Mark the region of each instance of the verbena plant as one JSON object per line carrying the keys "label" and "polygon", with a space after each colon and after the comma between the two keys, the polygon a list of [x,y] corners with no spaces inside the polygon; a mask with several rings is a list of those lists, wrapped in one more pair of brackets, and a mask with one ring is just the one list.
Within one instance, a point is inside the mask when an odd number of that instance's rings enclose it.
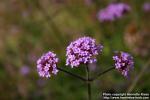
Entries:
{"label": "verbena plant", "polygon": [[70,72],[65,70],[60,67],[57,66],[58,62],[59,62],[59,58],[57,58],[56,54],[50,51],[49,52],[42,55],[37,61],[37,70],[39,74],[40,77],[44,77],[49,78],[52,76],[50,75],[55,75],[60,71],[77,78],[85,82],[86,82],[88,90],[88,100],[91,100],[91,86],[92,82],[98,79],[98,77],[99,77],[110,71],[114,69],[117,69],[123,76],[128,77],[129,74],[128,73],[130,69],[133,69],[134,62],[133,61],[133,57],[129,54],[125,52],[119,51],[117,51],[113,57],[115,67],[112,67],[100,73],[95,77],[91,77],[89,73],[90,73],[89,67],[88,64],[95,63],[97,62],[96,56],[102,53],[103,46],[100,44],[96,44],[96,40],[90,37],[82,37],[70,43],[66,50],[66,58],[67,56],[66,62],[66,66],[71,66],[71,68],[76,68],[83,64],[85,65],[86,73],[87,74],[86,77],[83,77]]}

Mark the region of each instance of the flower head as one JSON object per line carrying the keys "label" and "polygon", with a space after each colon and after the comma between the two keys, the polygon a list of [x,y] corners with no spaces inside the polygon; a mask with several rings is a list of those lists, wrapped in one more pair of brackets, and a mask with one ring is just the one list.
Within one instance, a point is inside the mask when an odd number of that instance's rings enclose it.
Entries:
{"label": "flower head", "polygon": [[107,21],[113,21],[118,18],[121,18],[123,15],[124,14],[129,11],[130,11],[130,7],[126,4],[122,3],[113,3],[107,6],[107,7],[103,9],[98,12],[98,20],[102,21],[100,22]]}
{"label": "flower head", "polygon": [[93,63],[97,61],[95,56],[99,54],[102,50],[103,46],[99,44],[100,45],[96,45],[95,41],[96,40],[89,37],[83,37],[81,38],[80,38],[75,41],[71,42],[69,46],[67,47],[66,56],[67,56],[66,65],[71,65],[72,69],[74,66],[77,67],[81,64],[84,64]]}
{"label": "flower head", "polygon": [[48,53],[42,55],[37,61],[37,70],[39,74],[39,76],[43,77],[47,77],[47,78],[51,76],[51,74],[52,74],[56,75],[58,71],[57,67],[58,59],[56,56],[56,54],[53,54],[55,53],[49,51]]}
{"label": "flower head", "polygon": [[133,63],[133,58],[130,54],[123,52],[117,52],[116,55],[113,56],[113,60],[115,61],[115,68],[121,72],[123,76],[124,75],[126,78],[128,75],[129,70],[133,68],[134,62]]}
{"label": "flower head", "polygon": [[146,12],[150,12],[150,2],[147,2],[143,4],[143,10]]}

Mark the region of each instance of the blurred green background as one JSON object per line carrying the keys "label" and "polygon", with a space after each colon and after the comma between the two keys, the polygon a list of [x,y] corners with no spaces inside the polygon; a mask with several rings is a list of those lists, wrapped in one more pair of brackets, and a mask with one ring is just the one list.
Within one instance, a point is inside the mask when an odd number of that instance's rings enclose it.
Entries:
{"label": "blurred green background", "polygon": [[[100,100],[102,92],[150,92],[150,66],[149,62],[150,42],[150,12],[144,12],[142,8],[143,4],[149,0],[0,0],[0,100],[70,100],[87,100],[87,89],[85,83],[73,77],[67,75],[61,72],[59,72],[57,76],[54,76],[49,79],[39,78],[38,74],[36,70],[36,60],[44,53],[48,51],[53,51],[57,54],[60,59],[59,67],[61,67],[71,72],[85,76],[85,70],[82,66],[78,68],[71,69],[70,67],[65,67],[65,52],[66,48],[70,42],[80,37],[85,36],[90,36],[96,39],[97,43],[100,43],[104,45],[104,49],[102,54],[97,57],[98,61],[96,65],[92,65],[91,71],[91,75],[94,76],[98,73],[112,66],[113,66],[112,56],[115,50],[119,50],[124,51],[131,53],[134,58],[135,63],[135,67],[131,74],[129,79],[124,78],[118,71],[114,70],[106,74],[93,83],[92,84],[92,96],[93,100]],[[123,16],[122,18],[112,22],[101,22],[97,20],[97,14],[99,10],[105,7],[109,4],[117,1],[126,3],[130,5],[132,9],[129,13]]]}

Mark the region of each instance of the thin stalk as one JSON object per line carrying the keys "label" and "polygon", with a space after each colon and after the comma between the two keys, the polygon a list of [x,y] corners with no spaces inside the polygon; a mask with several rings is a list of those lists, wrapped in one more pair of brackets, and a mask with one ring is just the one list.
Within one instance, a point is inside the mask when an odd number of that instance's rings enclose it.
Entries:
{"label": "thin stalk", "polygon": [[90,78],[90,74],[88,66],[86,66],[86,70],[87,78],[87,83],[88,95],[88,100],[91,100],[91,85]]}
{"label": "thin stalk", "polygon": [[[37,4],[35,3],[31,0],[28,1],[28,0],[25,2],[28,4],[33,3],[36,8],[40,11],[41,11],[41,12],[44,16],[46,20],[45,20],[48,25],[50,26],[53,31],[54,34],[52,35],[55,35],[56,38],[60,38],[58,39],[60,43],[64,42],[64,39],[62,38],[64,38],[61,33],[61,32],[57,27],[57,26],[54,21],[53,22],[51,15],[50,17],[50,13],[49,15],[40,4],[38,0]],[[51,31],[50,33],[52,33]]]}
{"label": "thin stalk", "polygon": [[41,12],[41,14],[42,12],[45,17],[48,24],[51,28],[53,30],[54,34],[57,38],[59,38],[60,43],[63,43],[64,41],[63,37],[60,30],[58,29],[56,24],[55,23],[52,19],[53,19],[50,14],[47,13],[44,9],[39,3],[38,1],[38,6],[37,7]]}
{"label": "thin stalk", "polygon": [[127,92],[132,92],[133,90],[136,86],[139,81],[144,74],[145,72],[148,68],[150,64],[150,58],[148,61],[142,68],[138,75],[139,76],[136,76],[131,85],[128,89]]}
{"label": "thin stalk", "polygon": [[90,80],[93,81],[94,81],[101,76],[106,73],[116,68],[114,66],[100,73],[95,77],[92,79]]}
{"label": "thin stalk", "polygon": [[79,79],[83,81],[87,81],[88,80],[78,75],[72,73],[63,69],[59,67],[57,67],[58,70],[63,72],[69,75]]}

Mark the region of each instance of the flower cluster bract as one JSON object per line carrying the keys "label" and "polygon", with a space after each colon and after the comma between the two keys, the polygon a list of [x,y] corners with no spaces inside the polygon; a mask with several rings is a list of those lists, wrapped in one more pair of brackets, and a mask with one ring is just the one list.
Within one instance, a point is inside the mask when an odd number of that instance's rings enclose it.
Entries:
{"label": "flower cluster bract", "polygon": [[67,47],[66,56],[67,56],[66,65],[70,65],[73,69],[74,66],[77,67],[81,64],[84,64],[93,63],[97,61],[95,56],[99,54],[102,50],[103,46],[99,44],[100,45],[96,45],[95,39],[93,39],[89,37],[84,37],[77,39],[77,40],[70,43],[71,44]]}
{"label": "flower cluster bract", "polygon": [[53,54],[55,53],[49,51],[48,53],[42,55],[41,58],[38,59],[37,64],[37,70],[39,74],[39,76],[43,77],[47,77],[47,78],[51,76],[51,74],[52,74],[56,75],[58,71],[57,67],[58,59],[56,56],[56,54]]}
{"label": "flower cluster bract", "polygon": [[130,9],[129,5],[122,3],[113,3],[107,6],[107,7],[103,9],[98,12],[98,20],[102,21],[100,22],[107,21],[112,21],[118,18],[121,18],[123,15],[125,13],[129,11],[130,11]]}
{"label": "flower cluster bract", "polygon": [[121,72],[123,76],[124,75],[126,78],[128,75],[128,73],[130,69],[133,69],[134,61],[133,63],[133,58],[130,54],[123,52],[117,52],[115,56],[113,56],[113,60],[115,61],[115,68]]}

